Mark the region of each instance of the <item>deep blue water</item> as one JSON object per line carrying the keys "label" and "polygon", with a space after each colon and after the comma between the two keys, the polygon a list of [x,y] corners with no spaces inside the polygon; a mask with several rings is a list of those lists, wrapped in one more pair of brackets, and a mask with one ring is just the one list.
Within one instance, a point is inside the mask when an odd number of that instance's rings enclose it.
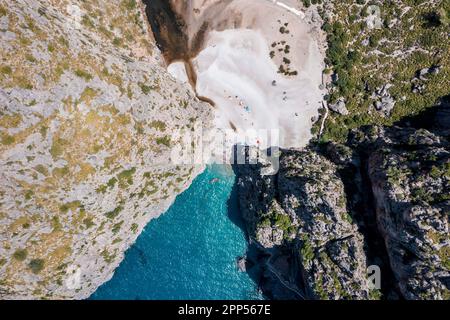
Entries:
{"label": "deep blue water", "polygon": [[231,193],[235,177],[230,167],[216,165],[209,168],[194,181],[190,188],[176,198],[175,202],[167,212],[157,219],[151,221],[137,241],[126,253],[125,258],[110,281],[104,284],[92,295],[90,299],[186,299],[190,300],[201,299],[262,299],[256,290],[256,286],[246,273],[238,271],[235,259],[246,252],[246,241],[243,231],[229,218],[237,215],[237,198]]}

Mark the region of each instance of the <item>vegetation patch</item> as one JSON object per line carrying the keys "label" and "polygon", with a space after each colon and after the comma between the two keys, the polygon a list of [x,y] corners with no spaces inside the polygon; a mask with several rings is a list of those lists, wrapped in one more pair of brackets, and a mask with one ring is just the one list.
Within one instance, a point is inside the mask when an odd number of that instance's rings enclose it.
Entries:
{"label": "vegetation patch", "polygon": [[38,274],[43,270],[45,262],[43,259],[33,259],[29,262],[28,266],[34,274]]}
{"label": "vegetation patch", "polygon": [[27,257],[28,253],[26,249],[17,249],[13,254],[13,258],[18,261],[24,261]]}
{"label": "vegetation patch", "polygon": [[94,224],[96,223],[94,223],[92,218],[85,218],[83,221],[83,223],[86,229],[88,229],[96,225]]}
{"label": "vegetation patch", "polygon": [[112,263],[116,257],[116,254],[112,254],[105,248],[101,253],[101,255],[106,263]]}
{"label": "vegetation patch", "polygon": [[121,206],[116,207],[113,211],[111,211],[106,213],[105,216],[109,219],[113,219],[118,216],[123,209],[123,207]]}
{"label": "vegetation patch", "polygon": [[314,249],[311,242],[308,238],[308,237],[304,235],[302,238],[301,251],[300,251],[302,259],[302,262],[303,260],[304,264],[308,264],[313,260],[315,255],[314,253]]}
{"label": "vegetation patch", "polygon": [[65,149],[69,144],[70,143],[66,140],[61,138],[56,138],[55,140],[54,138],[52,145],[50,149],[50,153],[54,159],[56,159],[62,156],[65,150]]}
{"label": "vegetation patch", "polygon": [[150,86],[143,84],[145,83],[139,82],[138,84],[143,94],[147,95],[151,92],[153,88]]}
{"label": "vegetation patch", "polygon": [[136,234],[138,229],[138,224],[134,223],[131,225],[131,226],[130,230],[134,233]]}
{"label": "vegetation patch", "polygon": [[166,125],[163,121],[155,120],[156,121],[152,121],[149,125],[150,127],[162,132],[166,130]]}
{"label": "vegetation patch", "polygon": [[[332,82],[327,99],[331,105],[342,98],[350,114],[342,115],[332,112],[326,120],[324,132],[320,142],[334,141],[345,142],[349,131],[364,125],[391,125],[406,116],[416,114],[436,104],[439,98],[447,95],[450,84],[450,56],[444,53],[450,52],[450,39],[448,35],[448,23],[450,15],[450,1],[427,2],[423,0],[375,2],[380,10],[380,26],[373,28],[369,27],[366,19],[372,14],[369,9],[370,5],[375,4],[368,1],[357,1],[345,0],[332,2],[334,9],[333,15],[329,15],[319,6],[324,22],[323,29],[327,35],[328,48],[326,56],[327,68],[324,75],[332,74]],[[377,98],[373,94],[389,83],[389,93],[396,103],[393,109],[387,114],[376,109]],[[414,91],[414,80],[420,70],[437,67],[438,72],[426,75],[426,81],[419,80],[424,86],[420,92]],[[315,125],[313,131],[317,133],[320,122]],[[310,5],[310,1],[304,1],[304,5]]]}
{"label": "vegetation patch", "polygon": [[156,139],[156,143],[159,145],[163,145],[167,147],[170,147],[171,143],[171,137],[169,136],[163,136],[165,137],[160,137]]}
{"label": "vegetation patch", "polygon": [[11,145],[15,142],[15,140],[14,136],[12,136],[6,133],[2,132],[1,135],[1,143],[6,146]]}
{"label": "vegetation patch", "polygon": [[133,175],[135,174],[136,170],[135,166],[134,168],[127,170],[125,170],[118,174],[119,187],[124,188],[128,185],[129,186],[133,184]]}
{"label": "vegetation patch", "polygon": [[93,79],[93,76],[89,73],[88,72],[81,69],[76,69],[74,73],[75,73],[75,75],[86,80],[87,81],[89,81]]}
{"label": "vegetation patch", "polygon": [[117,234],[120,230],[124,222],[123,220],[119,222],[115,224],[114,224],[111,230],[114,233],[112,234]]}
{"label": "vegetation patch", "polygon": [[60,209],[60,212],[65,214],[66,213],[70,212],[68,211],[70,210],[74,211],[81,207],[83,207],[82,206],[81,202],[77,200],[78,201],[73,201],[68,203],[62,204],[59,209]]}

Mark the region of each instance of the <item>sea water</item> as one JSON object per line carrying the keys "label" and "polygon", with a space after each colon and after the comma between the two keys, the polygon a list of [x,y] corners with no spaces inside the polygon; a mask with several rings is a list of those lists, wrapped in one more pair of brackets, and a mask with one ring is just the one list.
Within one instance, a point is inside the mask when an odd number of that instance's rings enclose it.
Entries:
{"label": "sea water", "polygon": [[124,259],[109,282],[105,283],[92,295],[91,299],[218,299],[262,299],[253,280],[244,272],[239,271],[236,262],[236,258],[245,254],[247,244],[244,232],[240,227],[237,199],[233,189],[235,177],[229,166],[215,165],[209,167],[199,176],[194,181],[190,188],[180,195],[168,211],[160,217],[151,221],[133,246],[127,251]]}

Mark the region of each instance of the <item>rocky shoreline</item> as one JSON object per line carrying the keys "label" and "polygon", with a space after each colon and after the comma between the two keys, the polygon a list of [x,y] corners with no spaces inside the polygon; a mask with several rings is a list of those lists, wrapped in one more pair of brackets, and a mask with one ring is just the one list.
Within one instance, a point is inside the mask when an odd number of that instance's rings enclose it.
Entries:
{"label": "rocky shoreline", "polygon": [[[248,259],[253,267],[247,270],[258,283],[266,296],[276,299],[449,299],[450,278],[448,225],[450,168],[448,103],[433,109],[434,115],[431,126],[420,116],[393,127],[369,126],[353,131],[346,144],[311,145],[305,150],[283,150],[280,159],[280,170],[276,176],[261,176],[262,165],[235,166],[241,211],[250,240]],[[379,266],[381,273],[381,288],[369,287],[368,266]]]}

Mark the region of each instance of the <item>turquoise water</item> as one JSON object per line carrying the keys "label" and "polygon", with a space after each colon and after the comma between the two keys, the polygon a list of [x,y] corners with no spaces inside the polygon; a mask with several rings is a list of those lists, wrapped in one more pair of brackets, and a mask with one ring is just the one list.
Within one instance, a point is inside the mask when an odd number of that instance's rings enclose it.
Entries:
{"label": "turquoise water", "polygon": [[232,220],[237,216],[237,200],[232,191],[235,177],[230,167],[216,165],[209,168],[194,181],[190,188],[178,197],[170,209],[159,218],[151,221],[137,241],[127,252],[124,260],[116,271],[112,279],[103,285],[92,295],[90,299],[186,299],[190,300],[201,299],[261,299],[254,282],[250,279],[247,273],[239,272],[236,265],[236,257],[243,255],[246,250],[246,241],[244,233]]}

